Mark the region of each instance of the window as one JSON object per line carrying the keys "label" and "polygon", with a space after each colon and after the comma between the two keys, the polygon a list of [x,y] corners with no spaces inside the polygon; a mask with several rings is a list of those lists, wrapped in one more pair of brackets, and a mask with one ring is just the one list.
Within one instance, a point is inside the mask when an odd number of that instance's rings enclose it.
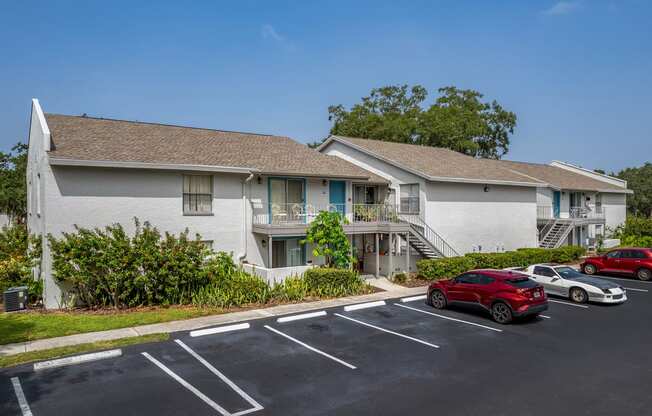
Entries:
{"label": "window", "polygon": [[533,273],[536,275],[548,277],[556,277],[556,273],[550,268],[537,266],[536,268],[535,266]]}
{"label": "window", "polygon": [[305,208],[304,204],[305,200],[305,192],[304,179],[269,178],[269,185],[270,215],[270,223],[274,224],[297,223],[302,223],[306,221]]}
{"label": "window", "polygon": [[272,268],[301,266],[306,264],[305,244],[301,244],[301,238],[286,238],[282,239],[273,239],[272,244]]}
{"label": "window", "polygon": [[378,203],[377,197],[378,193],[378,186],[354,185],[353,200],[353,205],[373,205]]}
{"label": "window", "polygon": [[457,277],[456,280],[457,283],[468,284],[478,284],[480,281],[480,275],[473,273],[467,273]]}
{"label": "window", "polygon": [[183,211],[184,215],[208,215],[212,213],[213,183],[211,175],[183,175]]}
{"label": "window", "polygon": [[620,251],[615,250],[617,251],[612,251],[608,253],[607,253],[606,257],[609,258],[621,258]]}
{"label": "window", "polygon": [[419,184],[400,184],[400,209],[401,213],[412,214],[418,214],[420,209],[419,192]]}
{"label": "window", "polygon": [[37,216],[41,216],[41,180],[40,173],[37,174],[36,187],[36,212]]}
{"label": "window", "polygon": [[634,250],[630,252],[632,253],[631,257],[634,258],[639,259],[643,259],[647,258],[645,251],[639,250]]}

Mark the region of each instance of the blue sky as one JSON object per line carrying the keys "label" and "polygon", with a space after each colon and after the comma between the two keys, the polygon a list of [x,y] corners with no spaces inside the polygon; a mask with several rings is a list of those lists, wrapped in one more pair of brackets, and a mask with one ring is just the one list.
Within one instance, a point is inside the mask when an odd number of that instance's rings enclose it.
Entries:
{"label": "blue sky", "polygon": [[90,1],[0,2],[0,148],[6,150],[27,135],[30,98],[38,97],[46,112],[78,114],[287,135],[305,143],[325,137],[329,130],[327,107],[332,104],[353,105],[373,87],[404,83],[425,85],[434,97],[437,87],[449,85],[476,89],[518,114],[519,120],[508,158],[541,163],[556,159],[611,171],[652,161],[650,119],[652,115],[652,1],[404,1],[376,2],[303,1],[285,2],[210,1],[198,2],[96,2]]}

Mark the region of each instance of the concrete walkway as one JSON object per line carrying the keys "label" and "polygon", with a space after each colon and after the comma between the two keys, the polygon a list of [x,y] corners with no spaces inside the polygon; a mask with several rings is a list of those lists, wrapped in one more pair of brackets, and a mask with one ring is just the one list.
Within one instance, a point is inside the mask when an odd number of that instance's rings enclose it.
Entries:
{"label": "concrete walkway", "polygon": [[263,318],[347,305],[357,303],[423,294],[427,291],[425,287],[409,288],[393,284],[385,278],[365,280],[371,285],[382,289],[385,291],[366,295],[354,296],[313,302],[281,305],[265,308],[202,317],[183,320],[103,331],[86,333],[54,338],[44,339],[0,346],[0,356],[14,355],[20,353],[49,349],[80,344],[153,334],[195,330],[200,328]]}

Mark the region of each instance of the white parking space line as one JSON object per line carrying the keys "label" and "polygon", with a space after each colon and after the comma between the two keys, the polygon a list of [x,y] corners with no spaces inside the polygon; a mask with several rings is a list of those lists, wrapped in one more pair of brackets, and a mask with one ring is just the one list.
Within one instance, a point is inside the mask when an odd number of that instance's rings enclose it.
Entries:
{"label": "white parking space line", "polygon": [[208,335],[227,332],[238,330],[246,329],[250,328],[250,323],[243,323],[241,324],[237,324],[218,327],[199,330],[191,331],[190,334],[191,337],[195,337]]}
{"label": "white parking space line", "polygon": [[646,293],[650,291],[646,289],[642,289],[627,287],[623,287],[628,291],[633,291],[642,292]]}
{"label": "white parking space line", "polygon": [[539,314],[540,317],[547,319],[551,319],[551,317],[546,315]]}
{"label": "white parking space line", "polygon": [[23,416],[31,416],[33,415],[25,397],[20,381],[18,377],[12,377],[11,380],[19,406],[21,410]]}
{"label": "white parking space line", "polygon": [[635,283],[648,284],[652,284],[652,281],[643,281],[634,279],[622,278],[615,277],[599,276],[592,276],[601,279],[617,280],[630,282]]}
{"label": "white parking space line", "polygon": [[349,305],[344,307],[344,311],[352,311],[369,308],[374,307],[387,305],[385,301],[373,301],[375,302],[370,302],[359,304]]}
{"label": "white parking space line", "polygon": [[400,307],[408,309],[425,314],[437,317],[448,320],[466,324],[486,329],[497,332],[503,332],[503,330],[484,325],[471,322],[463,320],[442,315],[412,307],[396,303],[393,305]]}
{"label": "white parking space line", "polygon": [[[175,342],[179,345],[224,382],[252,406],[252,408],[245,410],[248,413],[263,409],[263,406],[258,403],[254,399],[241,389],[233,382],[197,353],[180,340],[176,339]],[[238,414],[245,414],[241,412]]]}
{"label": "white parking space line", "polygon": [[121,348],[112,350],[98,352],[57,359],[35,363],[33,366],[34,371],[38,371],[53,368],[78,364],[110,358],[120,357],[122,354]]}
{"label": "white parking space line", "polygon": [[280,331],[270,326],[266,325],[264,327],[269,330],[275,333],[284,337],[289,340],[294,342],[312,351],[332,360],[344,366],[354,370],[356,369],[356,367],[340,359],[320,350],[309,345]]}
{"label": "white parking space line", "polygon": [[147,352],[140,353],[145,357],[180,384],[222,415],[225,416],[233,416],[230,413],[216,403],[192,385],[182,378],[175,373],[170,369],[147,353]]}
{"label": "white parking space line", "polygon": [[328,312],[324,311],[319,311],[317,312],[307,313],[289,316],[286,316],[277,318],[277,322],[280,323],[289,322],[303,319],[307,319],[317,317],[326,316]]}
{"label": "white parking space line", "polygon": [[548,299],[549,303],[550,302],[567,305],[567,306],[571,306],[581,308],[588,309],[589,307],[585,305],[571,303],[569,302],[560,301],[558,300]]}
{"label": "white parking space line", "polygon": [[399,300],[403,303],[411,302],[419,300],[424,300],[426,299],[426,295],[425,294],[423,295],[414,296],[402,298]]}
{"label": "white parking space line", "polygon": [[415,338],[396,332],[379,327],[356,319],[336,313],[334,315],[368,327],[387,333],[407,339],[434,348],[440,348],[439,346],[419,339]]}

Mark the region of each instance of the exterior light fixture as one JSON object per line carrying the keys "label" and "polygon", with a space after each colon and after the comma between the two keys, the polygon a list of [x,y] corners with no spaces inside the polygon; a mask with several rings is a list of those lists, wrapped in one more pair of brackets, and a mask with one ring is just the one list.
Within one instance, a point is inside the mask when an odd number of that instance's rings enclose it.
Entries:
{"label": "exterior light fixture", "polygon": [[328,180],[324,179],[322,181],[322,186],[327,186],[327,181]]}
{"label": "exterior light fixture", "polygon": [[489,192],[490,189],[488,185],[485,185],[483,189],[484,192]]}

